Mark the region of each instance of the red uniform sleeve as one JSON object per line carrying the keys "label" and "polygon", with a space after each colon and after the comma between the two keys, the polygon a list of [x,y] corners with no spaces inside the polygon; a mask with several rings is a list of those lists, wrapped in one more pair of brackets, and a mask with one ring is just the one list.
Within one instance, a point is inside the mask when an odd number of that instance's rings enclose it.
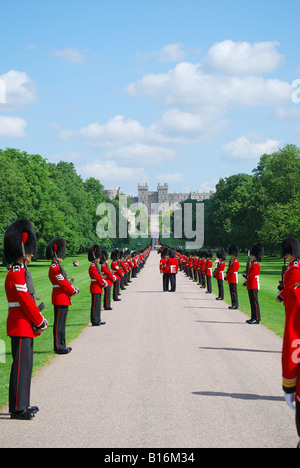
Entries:
{"label": "red uniform sleeve", "polygon": [[92,264],[89,269],[89,273],[91,280],[95,280],[100,286],[103,286],[105,283],[104,279],[102,277],[99,273],[95,264]]}
{"label": "red uniform sleeve", "polygon": [[59,265],[56,264],[52,264],[50,268],[49,275],[50,280],[53,285],[54,286],[58,286],[66,293],[70,295],[74,295],[75,289],[69,282],[61,273],[59,266]]}

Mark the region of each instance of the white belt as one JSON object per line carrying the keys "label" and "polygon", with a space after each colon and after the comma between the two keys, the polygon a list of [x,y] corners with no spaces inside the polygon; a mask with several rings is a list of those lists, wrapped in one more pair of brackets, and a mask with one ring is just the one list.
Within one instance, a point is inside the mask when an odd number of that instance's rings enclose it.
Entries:
{"label": "white belt", "polygon": [[20,307],[20,303],[16,302],[9,302],[8,305],[9,308],[13,308]]}
{"label": "white belt", "polygon": [[60,288],[60,286],[58,285],[53,285],[53,289],[56,288]]}

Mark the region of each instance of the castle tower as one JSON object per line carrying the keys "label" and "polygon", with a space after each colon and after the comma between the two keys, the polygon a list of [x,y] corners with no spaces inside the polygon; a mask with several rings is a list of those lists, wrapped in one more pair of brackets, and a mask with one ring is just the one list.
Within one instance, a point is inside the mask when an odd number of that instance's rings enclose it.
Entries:
{"label": "castle tower", "polygon": [[139,184],[138,185],[138,203],[144,204],[148,209],[149,199],[149,191],[148,184],[143,185]]}
{"label": "castle tower", "polygon": [[158,194],[158,201],[159,205],[168,204],[170,204],[169,203],[168,184],[164,184],[162,187],[159,183],[157,188]]}

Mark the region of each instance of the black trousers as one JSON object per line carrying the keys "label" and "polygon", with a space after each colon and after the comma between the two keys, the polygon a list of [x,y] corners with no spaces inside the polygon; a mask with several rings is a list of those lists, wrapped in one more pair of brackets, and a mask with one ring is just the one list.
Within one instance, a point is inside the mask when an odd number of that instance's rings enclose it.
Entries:
{"label": "black trousers", "polygon": [[218,282],[218,286],[219,296],[217,296],[223,300],[224,300],[224,286],[222,278],[221,280],[217,280]]}
{"label": "black trousers", "polygon": [[9,412],[12,413],[26,410],[30,405],[30,395],[31,381],[33,362],[33,338],[13,337],[11,339],[11,347],[13,359],[13,362],[11,370],[9,392]]}
{"label": "black trousers", "polygon": [[54,347],[54,352],[66,350],[66,334],[65,330],[69,306],[59,306],[55,305],[54,308],[54,323],[53,327]]}
{"label": "black trousers", "polygon": [[211,276],[206,276],[207,288],[207,292],[211,293],[212,291],[212,289]]}
{"label": "black trousers", "polygon": [[101,293],[95,293],[97,294],[92,294],[91,313],[91,323],[94,325],[99,325],[101,320]]}
{"label": "black trousers", "polygon": [[111,308],[111,286],[107,286],[104,290],[104,309],[108,309]]}
{"label": "black trousers", "polygon": [[169,275],[169,279],[171,286],[171,292],[176,292],[176,274],[172,273],[170,274]]}
{"label": "black trousers", "polygon": [[239,304],[238,299],[237,284],[229,284],[231,299],[232,303],[232,307],[234,307],[238,308]]}
{"label": "black trousers", "polygon": [[115,283],[114,282],[113,291],[113,297],[114,301],[118,300],[119,293],[120,287],[120,280],[117,279]]}
{"label": "black trousers", "polygon": [[252,290],[248,290],[248,292],[251,308],[251,319],[259,321],[261,321],[261,316],[259,303],[258,298],[258,289],[250,289]]}
{"label": "black trousers", "polygon": [[163,290],[164,292],[169,290],[169,286],[170,276],[169,274],[163,274]]}

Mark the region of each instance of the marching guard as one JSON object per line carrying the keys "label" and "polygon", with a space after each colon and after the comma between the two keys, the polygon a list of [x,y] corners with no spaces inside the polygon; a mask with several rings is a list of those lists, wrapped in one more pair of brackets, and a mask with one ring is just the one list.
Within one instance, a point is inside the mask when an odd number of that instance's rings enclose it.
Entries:
{"label": "marching guard", "polygon": [[79,292],[78,288],[74,287],[68,280],[67,275],[61,264],[65,255],[66,249],[66,243],[64,239],[60,238],[54,238],[48,245],[46,249],[46,259],[52,261],[49,271],[49,279],[53,286],[52,299],[52,303],[54,307],[54,324],[53,329],[54,347],[54,351],[56,354],[63,355],[69,354],[72,350],[72,348],[66,346],[66,334],[65,330],[67,317],[69,308],[72,304],[71,299],[72,296],[76,296]]}
{"label": "marching guard", "polygon": [[102,326],[107,323],[101,320],[101,299],[103,288],[107,288],[107,282],[102,278],[100,269],[99,265],[101,257],[101,249],[99,245],[94,244],[94,245],[90,247],[88,254],[88,259],[91,263],[89,270],[89,274],[91,281],[90,288],[91,298],[91,320],[92,326]]}
{"label": "marching guard", "polygon": [[27,266],[32,260],[33,256],[37,251],[37,239],[32,224],[27,220],[17,220],[7,228],[4,238],[4,254],[7,262],[12,265],[6,278],[5,287],[9,310],[7,321],[7,333],[11,340],[11,345],[13,360],[11,371],[9,389],[9,411],[12,419],[25,420],[31,420],[40,409],[35,406],[30,406],[30,392],[33,362],[33,340],[47,329],[48,324],[46,319],[42,316],[40,309],[36,304],[29,291],[29,286],[27,282]]}

